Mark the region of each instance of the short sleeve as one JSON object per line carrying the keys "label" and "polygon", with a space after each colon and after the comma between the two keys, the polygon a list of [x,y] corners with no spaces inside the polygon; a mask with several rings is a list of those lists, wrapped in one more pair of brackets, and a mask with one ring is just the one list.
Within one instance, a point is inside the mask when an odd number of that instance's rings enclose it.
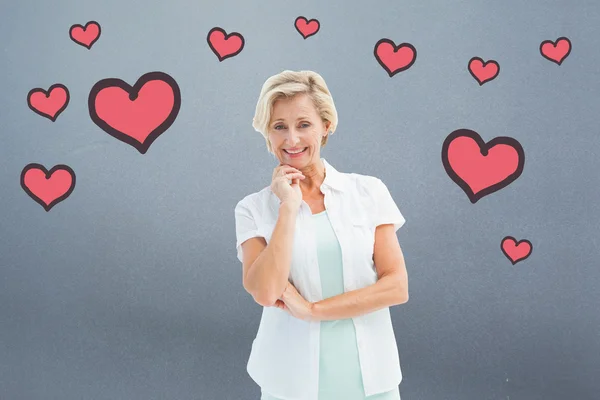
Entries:
{"label": "short sleeve", "polygon": [[405,224],[405,219],[399,209],[386,186],[380,178],[375,178],[374,185],[372,192],[375,212],[374,219],[374,225],[377,226],[383,224],[394,224],[394,230],[396,231]]}
{"label": "short sleeve", "polygon": [[257,223],[256,222],[249,206],[246,202],[241,201],[236,205],[234,213],[235,215],[236,237],[236,242],[237,258],[243,263],[243,254],[241,244],[250,238],[257,236],[260,236]]}

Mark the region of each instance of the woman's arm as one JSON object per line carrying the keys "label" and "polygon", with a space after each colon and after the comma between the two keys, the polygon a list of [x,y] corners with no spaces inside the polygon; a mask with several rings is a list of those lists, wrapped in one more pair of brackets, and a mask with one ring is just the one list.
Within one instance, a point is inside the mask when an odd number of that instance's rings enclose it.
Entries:
{"label": "woman's arm", "polygon": [[404,258],[392,223],[377,226],[375,234],[374,261],[378,276],[377,282],[369,286],[337,295],[312,304],[312,314],[316,320],[330,320],[345,319],[373,312],[383,308],[408,302],[408,281]]}
{"label": "woman's arm", "polygon": [[270,242],[258,256],[249,268],[244,280],[244,287],[254,298],[258,303],[264,306],[273,306],[278,298],[282,295],[288,282],[291,260],[296,219],[297,214],[299,209],[297,205],[281,202],[279,210],[279,216],[274,228]]}

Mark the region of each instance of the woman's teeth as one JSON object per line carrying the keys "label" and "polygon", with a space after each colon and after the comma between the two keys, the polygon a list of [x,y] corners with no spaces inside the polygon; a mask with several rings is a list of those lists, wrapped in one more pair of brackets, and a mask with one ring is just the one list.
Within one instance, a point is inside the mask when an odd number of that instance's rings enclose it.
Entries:
{"label": "woman's teeth", "polygon": [[284,151],[290,154],[297,154],[302,152],[307,149],[305,147],[304,149],[300,151],[292,152],[285,150]]}

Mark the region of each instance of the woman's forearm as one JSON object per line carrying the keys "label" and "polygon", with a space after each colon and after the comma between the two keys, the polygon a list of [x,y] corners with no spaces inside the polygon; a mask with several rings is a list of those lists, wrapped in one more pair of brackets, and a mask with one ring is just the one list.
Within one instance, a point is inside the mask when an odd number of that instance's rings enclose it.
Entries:
{"label": "woman's forearm", "polygon": [[383,276],[375,283],[366,287],[344,293],[313,303],[313,314],[316,320],[331,320],[346,319],[376,311],[383,308],[404,303],[407,300],[399,279],[393,275]]}
{"label": "woman's forearm", "polygon": [[269,244],[260,254],[250,268],[248,272],[247,279],[249,291],[252,294],[256,301],[265,306],[272,306],[284,291],[288,281],[293,247],[296,218],[298,211],[298,206],[290,204],[284,202],[280,204],[279,211],[279,216],[275,225]]}

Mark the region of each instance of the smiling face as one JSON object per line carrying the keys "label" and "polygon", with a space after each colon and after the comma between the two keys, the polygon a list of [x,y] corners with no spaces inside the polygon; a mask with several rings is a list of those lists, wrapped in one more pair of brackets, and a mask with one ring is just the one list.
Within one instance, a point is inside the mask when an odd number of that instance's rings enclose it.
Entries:
{"label": "smiling face", "polygon": [[[274,104],[268,131],[269,138],[273,152],[282,164],[287,164],[299,168],[320,160],[321,139],[326,133],[330,123],[324,123],[318,113],[310,97],[303,92],[290,98],[280,98]],[[291,156],[287,151],[294,151],[306,149],[300,154]]]}

